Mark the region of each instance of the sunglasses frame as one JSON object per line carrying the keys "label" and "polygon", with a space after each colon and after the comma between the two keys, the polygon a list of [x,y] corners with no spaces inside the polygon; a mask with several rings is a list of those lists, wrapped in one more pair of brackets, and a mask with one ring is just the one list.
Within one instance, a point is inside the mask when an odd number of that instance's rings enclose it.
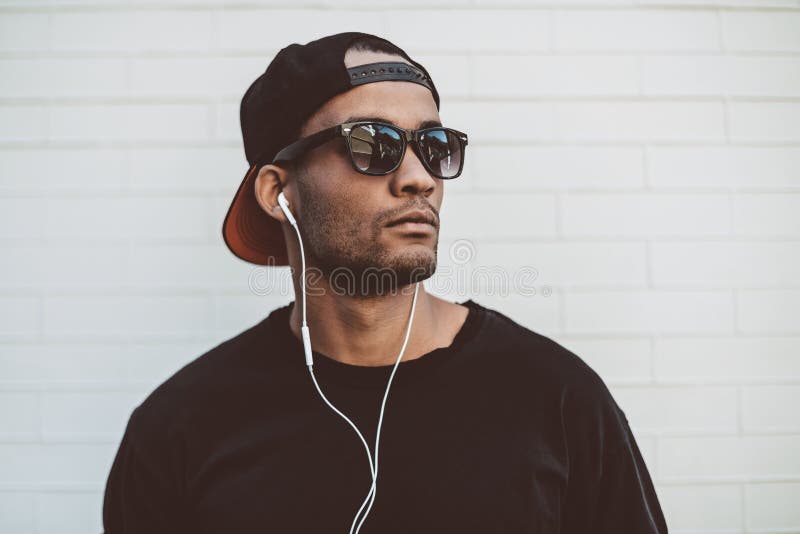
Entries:
{"label": "sunglasses frame", "polygon": [[[384,176],[396,171],[402,163],[409,144],[427,171],[439,179],[447,180],[459,177],[463,170],[465,158],[465,148],[468,143],[468,135],[455,129],[442,126],[433,126],[415,130],[408,130],[389,123],[378,121],[358,121],[340,124],[320,131],[298,140],[280,150],[273,159],[271,163],[276,164],[281,161],[290,161],[311,150],[337,137],[344,137],[346,141],[350,160],[354,170],[362,174],[374,176]],[[394,167],[384,172],[370,172],[358,168],[352,149],[351,138],[354,129],[366,125],[375,125],[390,128],[399,134],[402,145],[400,158]],[[420,152],[419,141],[422,135],[428,132],[443,130],[452,134],[459,140],[461,153],[460,167],[455,175],[448,177],[439,176],[429,165]]]}

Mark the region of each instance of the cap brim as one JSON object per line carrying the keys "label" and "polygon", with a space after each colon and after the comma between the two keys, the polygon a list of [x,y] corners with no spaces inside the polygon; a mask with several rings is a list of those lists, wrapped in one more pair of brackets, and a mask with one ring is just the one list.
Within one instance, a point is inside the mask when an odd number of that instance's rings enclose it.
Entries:
{"label": "cap brim", "polygon": [[266,214],[256,200],[254,188],[258,165],[254,164],[249,168],[236,193],[225,217],[222,228],[223,239],[228,247],[236,256],[245,261],[259,265],[280,266],[289,264],[283,233],[280,222]]}

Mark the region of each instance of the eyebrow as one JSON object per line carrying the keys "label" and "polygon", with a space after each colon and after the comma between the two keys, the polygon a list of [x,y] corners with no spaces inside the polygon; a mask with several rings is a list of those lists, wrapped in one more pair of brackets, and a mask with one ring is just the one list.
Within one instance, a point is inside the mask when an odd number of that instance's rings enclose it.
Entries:
{"label": "eyebrow", "polygon": [[[397,126],[395,123],[385,118],[377,116],[368,117],[364,116],[354,116],[348,118],[344,121],[345,123],[356,122],[369,121],[382,122],[390,124]],[[437,126],[442,126],[441,122],[437,120],[425,120],[418,125],[417,129],[420,129]]]}

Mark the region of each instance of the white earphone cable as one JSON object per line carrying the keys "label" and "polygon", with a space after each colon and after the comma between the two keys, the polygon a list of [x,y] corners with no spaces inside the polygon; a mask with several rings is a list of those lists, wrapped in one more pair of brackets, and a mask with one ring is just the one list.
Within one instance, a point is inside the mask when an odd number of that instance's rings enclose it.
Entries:
{"label": "white earphone cable", "polygon": [[[313,371],[313,361],[309,330],[307,325],[306,306],[305,259],[302,238],[296,222],[289,209],[282,191],[279,195],[279,204],[289,220],[297,235],[300,248],[302,265],[302,323],[301,330],[306,361],[313,382],[319,394],[328,406],[345,420],[355,430],[367,453],[372,480],[370,491],[356,514],[350,529],[350,534],[358,534],[375,500],[377,485],[379,441],[385,406],[389,391],[396,371],[406,348],[412,327],[419,287],[419,281],[415,285],[415,289],[407,328],[403,344],[388,381],[381,406],[376,434],[375,447],[375,463],[373,464],[372,455],[365,439],[355,424],[329,401],[320,388]],[[367,508],[357,527],[355,525],[365,506]]]}
{"label": "white earphone cable", "polygon": [[[375,453],[375,459],[373,477],[373,483],[370,491],[372,495],[369,505],[358,527],[355,532],[357,534],[366,518],[374,502],[376,494],[376,482],[378,471],[378,459],[380,434],[386,401],[393,378],[404,353],[409,337],[413,320],[419,286],[419,281],[415,286],[415,290],[407,329],[403,345],[396,361],[389,379],[380,410],[378,425],[376,432]],[[370,499],[369,493],[367,499]]]}

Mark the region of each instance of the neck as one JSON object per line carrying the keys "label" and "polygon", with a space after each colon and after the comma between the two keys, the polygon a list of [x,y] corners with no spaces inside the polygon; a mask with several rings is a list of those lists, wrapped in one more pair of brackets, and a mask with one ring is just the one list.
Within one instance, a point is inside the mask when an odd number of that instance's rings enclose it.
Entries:
{"label": "neck", "polygon": [[[391,365],[395,363],[400,352],[407,329],[414,295],[414,284],[401,287],[388,294],[357,298],[332,291],[326,280],[320,278],[314,285],[313,290],[308,291],[306,312],[313,350],[343,363],[365,366]],[[411,332],[402,360],[414,359],[429,351],[435,343],[441,320],[439,311],[439,299],[427,293],[421,281],[420,284]],[[295,301],[290,318],[290,327],[296,337],[300,338],[300,328],[302,324],[302,291],[299,275],[295,281]]]}

